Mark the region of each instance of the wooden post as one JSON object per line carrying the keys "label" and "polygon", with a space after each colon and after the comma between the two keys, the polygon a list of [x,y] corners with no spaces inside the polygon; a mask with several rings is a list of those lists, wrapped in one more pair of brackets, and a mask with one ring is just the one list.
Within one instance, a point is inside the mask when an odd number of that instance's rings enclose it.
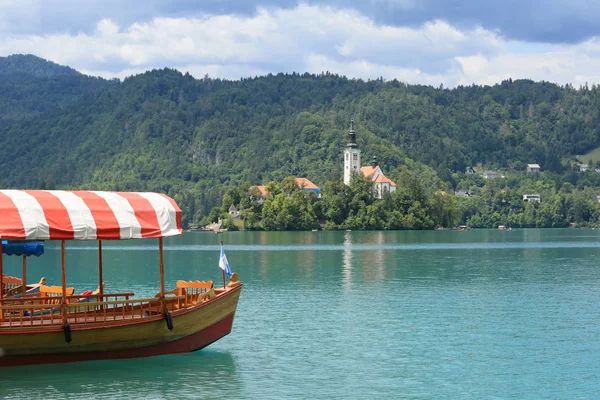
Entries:
{"label": "wooden post", "polygon": [[63,324],[67,322],[66,296],[66,263],[65,244],[65,240],[61,240],[61,257],[62,289]]}
{"label": "wooden post", "polygon": [[[0,237],[0,301],[3,297],[4,288],[3,279],[3,258],[2,241]],[[0,303],[0,319],[3,319],[3,314],[2,303]]]}
{"label": "wooden post", "polygon": [[26,261],[26,257],[24,254],[22,257],[22,282],[23,280],[22,289],[22,296],[25,297],[27,289],[27,285],[26,266],[27,262]]}
{"label": "wooden post", "polygon": [[4,292],[3,275],[3,254],[2,245],[2,241],[0,238],[0,299],[4,298],[3,297]]}
{"label": "wooden post", "polygon": [[159,255],[160,283],[160,293],[161,297],[164,297],[165,290],[164,275],[164,268],[163,247],[163,239],[161,236],[159,239]]}
{"label": "wooden post", "polygon": [[99,280],[99,293],[102,297],[103,293],[103,272],[102,251],[102,240],[98,240],[98,260]]}

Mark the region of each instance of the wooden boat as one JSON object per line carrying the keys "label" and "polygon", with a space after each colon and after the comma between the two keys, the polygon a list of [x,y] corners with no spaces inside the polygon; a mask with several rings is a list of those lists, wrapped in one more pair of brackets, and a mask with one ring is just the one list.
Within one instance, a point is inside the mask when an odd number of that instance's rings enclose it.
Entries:
{"label": "wooden boat", "polygon": [[[0,190],[0,238],[14,240],[59,240],[61,248],[61,285],[52,289],[54,295],[24,296],[20,298],[6,298],[0,292],[0,366],[4,366],[142,357],[199,350],[230,333],[242,286],[235,273],[231,273],[229,283],[217,288],[209,281],[178,281],[173,290],[166,291],[164,277],[163,238],[182,234],[181,211],[173,199],[162,194],[144,193],[69,191]],[[102,283],[102,240],[149,239],[153,238],[158,240],[158,266],[160,273],[159,292],[156,297],[136,299],[133,293],[105,293]],[[98,244],[98,264],[99,290],[96,294],[73,295],[67,286],[66,243],[70,240],[95,240]],[[2,259],[0,255],[0,288],[3,284]]]}

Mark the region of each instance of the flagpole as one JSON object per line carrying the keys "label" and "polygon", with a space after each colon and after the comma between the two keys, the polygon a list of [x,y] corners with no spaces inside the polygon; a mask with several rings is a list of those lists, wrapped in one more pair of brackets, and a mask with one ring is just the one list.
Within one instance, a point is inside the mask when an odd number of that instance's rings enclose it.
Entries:
{"label": "flagpole", "polygon": [[[226,284],[225,271],[226,270],[222,269],[222,275],[224,288],[226,291]],[[221,248],[223,247],[223,243],[222,240],[220,242]]]}

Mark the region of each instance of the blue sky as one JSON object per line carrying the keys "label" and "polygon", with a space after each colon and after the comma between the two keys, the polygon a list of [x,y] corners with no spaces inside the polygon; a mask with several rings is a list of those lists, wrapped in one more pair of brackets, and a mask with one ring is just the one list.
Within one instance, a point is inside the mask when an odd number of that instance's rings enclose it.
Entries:
{"label": "blue sky", "polygon": [[600,2],[592,0],[520,0],[362,0],[320,0],[316,1],[266,0],[171,0],[105,0],[101,1],[67,0],[0,0],[0,56],[18,53],[31,53],[92,75],[122,78],[154,68],[172,67],[199,77],[206,75],[231,79],[280,72],[332,72],[363,79],[382,77],[408,82],[450,87],[462,84],[492,84],[508,78],[526,78],[578,85],[600,83]]}

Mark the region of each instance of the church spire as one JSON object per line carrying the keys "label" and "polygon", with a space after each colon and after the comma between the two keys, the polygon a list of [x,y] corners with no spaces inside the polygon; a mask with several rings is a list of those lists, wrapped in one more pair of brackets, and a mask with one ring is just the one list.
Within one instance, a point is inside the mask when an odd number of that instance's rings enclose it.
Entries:
{"label": "church spire", "polygon": [[378,166],[378,161],[376,156],[373,156],[371,164],[372,167],[375,168]]}
{"label": "church spire", "polygon": [[355,120],[351,119],[351,124],[349,134],[348,133],[349,138],[349,142],[347,146],[350,147],[358,147],[356,141],[356,134],[353,128],[354,121]]}

